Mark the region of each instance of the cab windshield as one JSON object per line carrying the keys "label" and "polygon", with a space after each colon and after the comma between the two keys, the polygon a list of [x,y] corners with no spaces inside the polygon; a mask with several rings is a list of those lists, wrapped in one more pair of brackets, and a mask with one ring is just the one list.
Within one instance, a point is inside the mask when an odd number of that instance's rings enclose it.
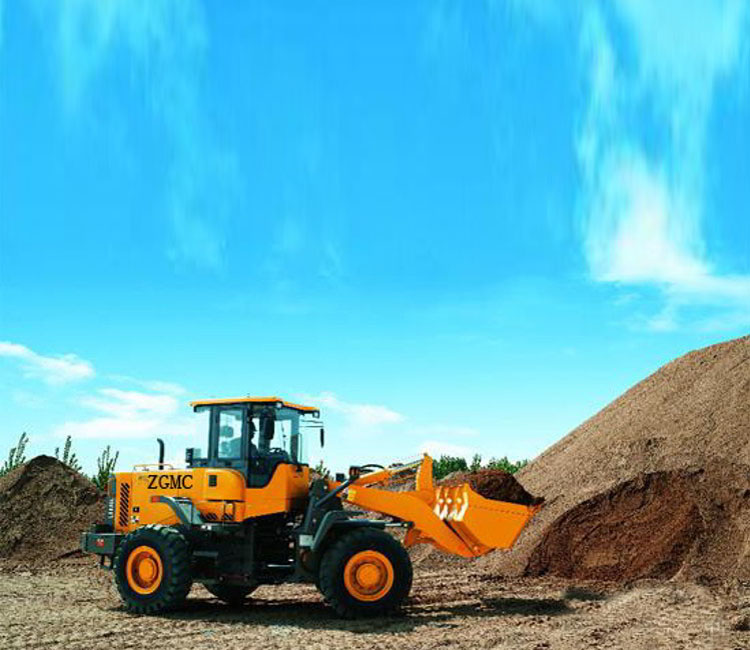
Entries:
{"label": "cab windshield", "polygon": [[307,464],[307,453],[304,434],[305,422],[305,416],[292,409],[283,407],[275,409],[271,412],[249,412],[249,426],[250,458],[256,455],[270,457],[279,457],[287,462]]}

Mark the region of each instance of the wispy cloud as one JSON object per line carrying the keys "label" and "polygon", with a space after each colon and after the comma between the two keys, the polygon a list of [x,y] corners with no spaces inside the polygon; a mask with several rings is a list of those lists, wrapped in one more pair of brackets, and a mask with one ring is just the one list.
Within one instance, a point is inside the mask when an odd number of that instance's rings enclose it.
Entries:
{"label": "wispy cloud", "polygon": [[159,436],[190,435],[194,434],[194,423],[191,418],[179,415],[179,402],[173,395],[161,393],[149,393],[108,387],[99,389],[93,393],[77,400],[78,404],[91,411],[94,417],[64,422],[55,428],[54,434],[62,437],[70,435],[74,438],[108,439],[121,438],[154,438]]}
{"label": "wispy cloud", "polygon": [[379,405],[345,402],[332,392],[324,392],[315,396],[307,395],[302,398],[306,401],[344,416],[352,426],[371,427],[382,425],[399,423],[404,419],[403,415],[385,406]]}
{"label": "wispy cloud", "polygon": [[470,460],[477,451],[476,447],[467,445],[466,443],[479,436],[480,432],[476,428],[458,425],[432,424],[434,425],[412,427],[407,431],[412,438],[424,440],[419,447],[419,454],[427,453],[435,458],[445,455],[460,457]]}
{"label": "wispy cloud", "polygon": [[159,393],[164,393],[176,396],[182,395],[187,391],[184,387],[176,383],[159,380],[145,380],[125,375],[112,374],[108,375],[109,379],[119,382],[136,386],[151,391]]}
{"label": "wispy cloud", "polygon": [[468,460],[472,458],[475,452],[474,449],[463,445],[459,445],[438,440],[428,440],[421,444],[419,449],[420,453],[426,453],[435,458],[438,458],[443,455],[466,458]]}
{"label": "wispy cloud", "polygon": [[123,418],[134,418],[149,414],[155,416],[167,416],[175,412],[178,405],[177,401],[172,395],[147,393],[136,391],[128,391],[115,388],[102,388],[97,391],[96,395],[86,397],[80,401],[82,405],[97,411],[110,415]]}
{"label": "wispy cloud", "polygon": [[6,341],[0,343],[0,357],[16,360],[19,365],[25,377],[39,379],[50,385],[56,385],[83,380],[93,377],[95,373],[93,365],[89,362],[80,358],[73,354],[62,354],[51,356],[42,355],[21,344]]}
{"label": "wispy cloud", "polygon": [[201,74],[208,45],[208,37],[202,3],[195,0],[169,0],[149,2],[79,0],[72,2],[42,4],[41,18],[45,25],[56,24],[56,38],[62,96],[68,113],[76,113],[87,100],[97,95],[97,82],[111,71],[113,61],[119,62],[118,74],[126,73],[131,86],[143,94],[153,115],[162,125],[168,138],[172,157],[167,179],[164,211],[172,229],[172,238],[167,247],[167,254],[176,264],[189,263],[203,268],[216,269],[222,267],[229,221],[241,193],[237,158],[233,151],[217,142],[201,102]]}
{"label": "wispy cloud", "polygon": [[[594,280],[625,285],[654,285],[662,288],[666,308],[648,323],[659,330],[676,326],[683,307],[698,306],[718,308],[734,321],[741,313],[750,323],[750,276],[724,274],[711,261],[703,233],[706,138],[709,117],[718,82],[736,74],[747,54],[750,7],[745,2],[704,3],[651,2],[641,1],[614,3],[612,14],[604,14],[602,5],[591,3],[582,16],[581,47],[588,73],[589,101],[576,142],[583,182],[581,198],[585,255]],[[623,54],[623,42],[633,45],[632,58]],[[612,23],[623,30],[616,40]]]}

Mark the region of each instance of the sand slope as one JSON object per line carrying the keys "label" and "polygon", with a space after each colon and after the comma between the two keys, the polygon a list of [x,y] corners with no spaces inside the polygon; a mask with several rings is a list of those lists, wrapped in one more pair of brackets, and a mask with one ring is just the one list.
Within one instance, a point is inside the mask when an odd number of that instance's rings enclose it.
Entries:
{"label": "sand slope", "polygon": [[[479,561],[490,572],[543,574],[547,572],[570,576],[623,579],[655,574],[655,567],[679,547],[680,563],[656,574],[665,577],[677,572],[686,577],[720,576],[750,577],[750,337],[745,337],[694,351],[670,363],[646,378],[539,456],[517,475],[524,488],[546,498],[546,505],[509,555],[496,553]],[[664,527],[672,527],[672,541],[654,555],[654,535]],[[655,556],[643,564],[643,571],[619,571],[612,566],[624,566],[645,553]],[[633,555],[630,562],[624,562],[625,553]],[[649,512],[637,514],[646,505]],[[633,487],[640,481],[640,493]]]}

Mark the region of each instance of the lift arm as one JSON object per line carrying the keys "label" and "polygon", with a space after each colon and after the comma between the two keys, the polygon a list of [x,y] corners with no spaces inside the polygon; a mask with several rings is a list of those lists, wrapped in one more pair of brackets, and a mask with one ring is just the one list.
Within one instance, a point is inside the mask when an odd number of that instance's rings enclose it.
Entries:
{"label": "lift arm", "polygon": [[528,506],[487,499],[474,492],[468,484],[451,487],[436,487],[433,482],[432,460],[426,453],[417,468],[415,490],[399,492],[373,487],[386,482],[396,475],[417,467],[417,463],[395,468],[386,468],[363,475],[342,491],[342,499],[367,510],[381,513],[411,524],[403,544],[408,547],[418,543],[428,543],[446,552],[466,557],[478,557],[498,548],[510,548],[528,522],[541,506]]}

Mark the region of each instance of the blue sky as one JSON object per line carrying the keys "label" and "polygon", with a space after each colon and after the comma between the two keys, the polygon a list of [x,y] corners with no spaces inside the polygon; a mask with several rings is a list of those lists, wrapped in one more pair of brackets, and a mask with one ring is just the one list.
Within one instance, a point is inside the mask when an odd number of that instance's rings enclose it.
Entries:
{"label": "blue sky", "polygon": [[120,468],[155,457],[155,436],[166,437],[169,458],[180,459],[184,446],[201,445],[186,402],[197,397],[275,394],[320,405],[328,428],[325,456],[330,466],[413,457],[422,450],[531,458],[659,365],[691,349],[746,333],[750,322],[750,5],[744,2],[695,3],[419,2],[79,2],[0,2],[0,440],[7,449],[24,429],[31,435],[29,454],[52,452],[69,432],[87,470],[106,443],[122,451]]}

